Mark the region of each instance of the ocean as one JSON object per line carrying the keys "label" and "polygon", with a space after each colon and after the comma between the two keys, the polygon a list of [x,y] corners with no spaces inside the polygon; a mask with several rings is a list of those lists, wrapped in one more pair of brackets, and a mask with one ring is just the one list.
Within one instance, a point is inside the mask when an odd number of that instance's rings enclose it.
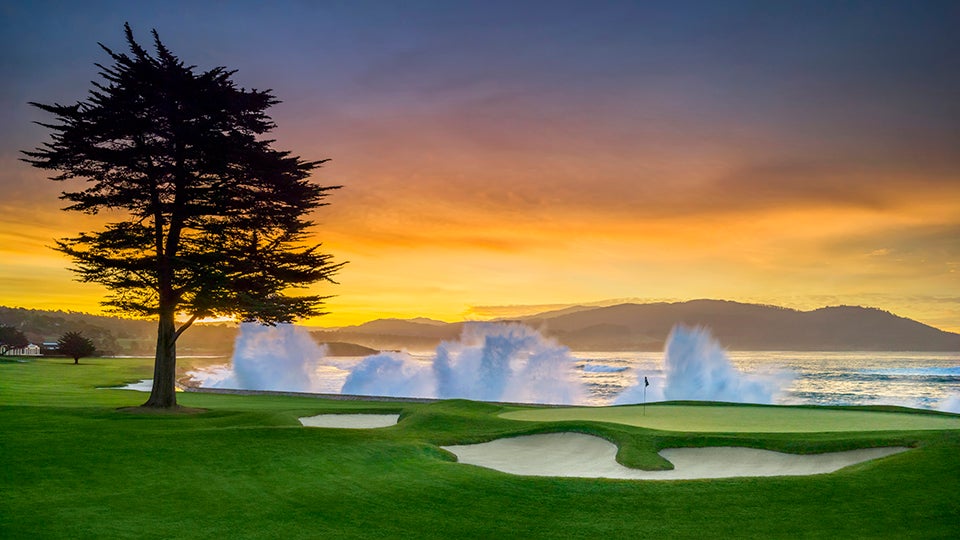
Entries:
{"label": "ocean", "polygon": [[872,352],[727,351],[705,329],[678,327],[667,341],[666,352],[574,352],[522,325],[484,325],[465,333],[460,342],[444,344],[431,353],[383,353],[369,357],[328,357],[307,332],[290,324],[277,327],[243,327],[231,364],[201,368],[189,373],[195,384],[209,387],[406,397],[460,397],[477,400],[540,403],[567,403],[596,406],[669,400],[708,400],[783,404],[842,405],[892,405],[960,412],[960,352]]}
{"label": "ocean", "polygon": [[[960,397],[960,353],[755,351],[726,351],[730,362],[746,376],[775,374],[781,388],[772,402],[780,404],[853,405],[894,405],[918,408],[941,409],[951,397]],[[586,387],[586,394],[581,402],[585,405],[612,405],[619,395],[645,376],[651,383],[649,395],[653,398],[662,394],[655,387],[665,381],[662,352],[571,352],[574,373]],[[362,358],[345,357],[336,359],[336,365],[322,365],[316,368],[317,393],[339,393],[350,371]],[[412,359],[428,364],[433,360],[433,354],[413,354]]]}
{"label": "ocean", "polygon": [[[780,404],[852,405],[893,405],[936,409],[952,396],[960,396],[960,353],[756,351],[727,351],[727,356],[737,369],[747,375],[766,375],[772,372],[780,374],[782,383],[774,402]],[[634,385],[638,377],[648,377],[653,386],[664,379],[662,364],[663,352],[573,352],[577,361],[577,372],[588,389],[587,405],[610,405],[624,389]]]}

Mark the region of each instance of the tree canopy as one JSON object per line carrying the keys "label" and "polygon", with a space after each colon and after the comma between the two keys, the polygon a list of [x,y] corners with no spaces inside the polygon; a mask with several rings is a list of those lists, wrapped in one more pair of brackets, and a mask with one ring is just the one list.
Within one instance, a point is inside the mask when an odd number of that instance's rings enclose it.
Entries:
{"label": "tree canopy", "polygon": [[58,339],[58,351],[65,356],[73,358],[76,365],[80,358],[91,356],[96,352],[96,348],[93,342],[89,339],[85,337],[79,332],[67,332]]}
{"label": "tree canopy", "polygon": [[22,331],[12,326],[0,325],[0,355],[4,355],[11,350],[24,348],[30,343]]}
{"label": "tree canopy", "polygon": [[[58,240],[56,248],[72,258],[80,281],[102,283],[110,291],[103,304],[120,312],[159,319],[154,389],[147,406],[174,407],[175,339],[199,317],[226,316],[269,324],[322,314],[323,295],[292,295],[291,290],[331,278],[341,265],[309,241],[310,215],[336,186],[320,186],[310,181],[311,173],[327,160],[309,161],[272,147],[273,140],[262,137],[276,127],[265,111],[279,102],[270,91],[240,89],[232,79],[235,72],[219,66],[203,72],[176,57],[153,30],[153,55],[137,42],[129,25],[124,25],[129,54],[100,45],[113,61],[110,66],[98,64],[100,78],[85,100],[72,105],[30,103],[57,118],[54,123],[40,123],[52,131],[52,141],[26,154],[26,161],[39,168],[56,171],[55,181],[85,180],[84,189],[64,192],[61,197],[69,203],[65,210],[96,214],[105,210],[124,216],[100,230]],[[178,328],[174,319],[181,313],[188,320]]]}

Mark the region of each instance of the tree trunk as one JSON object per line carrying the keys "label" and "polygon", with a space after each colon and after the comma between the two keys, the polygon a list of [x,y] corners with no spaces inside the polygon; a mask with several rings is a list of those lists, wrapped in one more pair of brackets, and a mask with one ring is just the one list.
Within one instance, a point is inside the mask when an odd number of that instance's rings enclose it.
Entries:
{"label": "tree trunk", "polygon": [[77,365],[78,363],[79,357],[74,357],[74,364]]}
{"label": "tree trunk", "polygon": [[175,386],[176,366],[176,339],[174,315],[173,311],[161,309],[158,327],[158,333],[153,384],[151,394],[144,407],[167,408],[177,407]]}

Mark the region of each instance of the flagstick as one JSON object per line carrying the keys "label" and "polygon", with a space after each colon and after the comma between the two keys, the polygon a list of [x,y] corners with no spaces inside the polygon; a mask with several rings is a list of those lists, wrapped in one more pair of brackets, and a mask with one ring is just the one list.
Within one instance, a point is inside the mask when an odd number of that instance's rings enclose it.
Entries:
{"label": "flagstick", "polygon": [[645,401],[646,387],[647,385],[645,384],[643,392],[643,416],[645,416]]}

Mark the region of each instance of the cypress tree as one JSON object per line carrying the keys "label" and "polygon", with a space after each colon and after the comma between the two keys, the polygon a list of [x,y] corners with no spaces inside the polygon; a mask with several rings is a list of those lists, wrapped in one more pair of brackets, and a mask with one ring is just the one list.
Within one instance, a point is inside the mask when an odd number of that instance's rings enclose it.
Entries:
{"label": "cypress tree", "polygon": [[340,186],[320,186],[310,181],[311,173],[327,160],[309,161],[272,147],[273,141],[262,137],[276,127],[265,111],[279,102],[269,90],[241,89],[231,80],[235,72],[219,66],[203,72],[176,57],[153,30],[153,55],[140,45],[127,23],[124,28],[129,53],[116,52],[100,44],[112,61],[110,66],[98,64],[100,81],[95,81],[86,100],[70,105],[30,103],[55,117],[55,123],[40,123],[52,131],[52,141],[25,153],[24,162],[56,172],[53,181],[85,180],[83,189],[63,192],[65,210],[118,217],[99,230],[57,240],[55,248],[72,258],[79,281],[102,283],[109,292],[103,304],[114,310],[159,321],[153,387],[145,407],[175,408],[176,340],[198,318],[222,315],[269,325],[320,314],[325,296],[291,294],[292,290],[331,279],[341,264],[309,242],[310,213],[325,203],[325,197]]}

